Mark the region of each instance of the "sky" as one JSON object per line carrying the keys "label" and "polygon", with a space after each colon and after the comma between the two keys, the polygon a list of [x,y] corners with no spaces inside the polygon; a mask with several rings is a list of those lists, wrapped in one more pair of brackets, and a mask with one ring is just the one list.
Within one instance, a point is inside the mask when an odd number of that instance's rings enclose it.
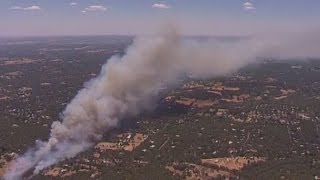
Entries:
{"label": "sky", "polygon": [[160,28],[165,24],[174,24],[183,34],[190,35],[247,35],[275,31],[301,31],[307,29],[318,29],[320,26],[320,0],[164,0],[51,0],[0,0],[0,36],[36,36],[59,35],[99,35],[116,34],[123,35],[149,34]]}

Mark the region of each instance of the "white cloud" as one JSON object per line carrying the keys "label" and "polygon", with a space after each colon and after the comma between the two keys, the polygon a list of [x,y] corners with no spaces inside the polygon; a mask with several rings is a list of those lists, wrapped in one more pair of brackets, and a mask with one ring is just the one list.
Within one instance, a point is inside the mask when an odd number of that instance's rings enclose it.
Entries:
{"label": "white cloud", "polygon": [[152,5],[152,8],[165,9],[167,9],[172,8],[170,6],[163,3],[156,3]]}
{"label": "white cloud", "polygon": [[18,10],[31,11],[37,11],[42,9],[38,6],[32,5],[34,6],[26,7],[15,6],[8,9],[14,10]]}
{"label": "white cloud", "polygon": [[255,10],[256,9],[253,3],[252,3],[248,1],[249,2],[245,2],[243,5],[243,9],[248,11],[253,10]]}
{"label": "white cloud", "polygon": [[257,9],[253,6],[245,6],[244,9],[247,10],[254,10]]}
{"label": "white cloud", "polygon": [[245,6],[253,6],[253,3],[249,2],[246,2],[242,5]]}
{"label": "white cloud", "polygon": [[70,6],[75,6],[79,3],[73,2],[72,2],[71,1]]}
{"label": "white cloud", "polygon": [[24,8],[24,10],[40,10],[42,9],[38,6],[32,6]]}
{"label": "white cloud", "polygon": [[89,12],[92,11],[90,12],[97,11],[105,11],[108,9],[106,7],[97,5],[94,5],[90,6],[84,9],[86,10],[82,11],[83,12]]}

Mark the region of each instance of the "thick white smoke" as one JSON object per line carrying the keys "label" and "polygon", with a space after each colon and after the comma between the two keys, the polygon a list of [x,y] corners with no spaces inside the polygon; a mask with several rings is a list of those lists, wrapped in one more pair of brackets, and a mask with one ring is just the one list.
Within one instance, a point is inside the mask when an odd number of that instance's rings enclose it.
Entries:
{"label": "thick white smoke", "polygon": [[79,91],[75,98],[68,104],[62,116],[62,122],[57,121],[53,123],[49,139],[47,142],[37,142],[35,147],[17,159],[14,165],[4,177],[8,180],[21,179],[26,172],[32,171],[35,175],[45,168],[65,159],[73,157],[79,153],[93,146],[95,142],[99,140],[105,132],[115,127],[122,118],[129,115],[135,115],[149,107],[152,100],[164,86],[169,86],[175,83],[181,74],[191,74],[195,77],[211,77],[229,74],[255,60],[261,53],[264,54],[265,45],[255,39],[245,40],[233,43],[199,42],[192,40],[183,40],[175,30],[170,29],[155,36],[143,38],[137,38],[134,42],[128,49],[123,57],[114,56],[103,66],[99,76],[85,84],[85,88]]}

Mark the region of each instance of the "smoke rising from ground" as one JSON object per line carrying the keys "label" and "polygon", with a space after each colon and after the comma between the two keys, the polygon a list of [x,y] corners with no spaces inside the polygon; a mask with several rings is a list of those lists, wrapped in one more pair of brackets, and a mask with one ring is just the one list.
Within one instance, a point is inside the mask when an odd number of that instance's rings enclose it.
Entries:
{"label": "smoke rising from ground", "polygon": [[[62,115],[62,122],[57,121],[52,124],[50,136],[47,142],[37,141],[35,147],[24,154],[17,159],[14,165],[6,175],[5,179],[10,180],[17,179],[21,179],[25,173],[31,171],[36,175],[42,170],[62,160],[76,156],[79,153],[93,146],[95,142],[102,138],[103,133],[117,126],[118,122],[123,118],[129,115],[136,115],[142,111],[147,110],[155,97],[158,95],[162,87],[174,85],[180,76],[187,73],[194,77],[203,78],[227,75],[236,71],[240,68],[256,60],[256,57],[269,55],[280,57],[290,57],[290,52],[294,50],[293,56],[307,54],[307,49],[299,47],[299,44],[282,47],[283,43],[267,43],[271,40],[269,39],[264,42],[254,38],[241,40],[233,43],[227,43],[211,41],[202,42],[193,40],[186,40],[180,37],[178,33],[172,28],[152,37],[138,37],[128,49],[123,57],[113,56],[102,68],[100,75],[92,80],[86,83],[84,87],[67,106]],[[320,42],[313,43],[312,56],[319,56],[314,49],[319,48]]]}

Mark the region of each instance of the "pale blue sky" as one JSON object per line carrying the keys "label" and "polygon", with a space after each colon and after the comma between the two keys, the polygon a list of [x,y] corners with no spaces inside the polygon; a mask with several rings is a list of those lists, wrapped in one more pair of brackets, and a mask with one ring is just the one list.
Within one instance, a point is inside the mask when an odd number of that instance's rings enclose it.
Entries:
{"label": "pale blue sky", "polygon": [[85,35],[108,34],[138,34],[151,33],[162,24],[169,22],[177,25],[184,34],[201,35],[245,35],[259,32],[272,31],[297,31],[303,29],[312,29],[320,27],[320,0],[252,0],[246,3],[245,0],[141,0],[0,0],[0,36],[45,35]]}

